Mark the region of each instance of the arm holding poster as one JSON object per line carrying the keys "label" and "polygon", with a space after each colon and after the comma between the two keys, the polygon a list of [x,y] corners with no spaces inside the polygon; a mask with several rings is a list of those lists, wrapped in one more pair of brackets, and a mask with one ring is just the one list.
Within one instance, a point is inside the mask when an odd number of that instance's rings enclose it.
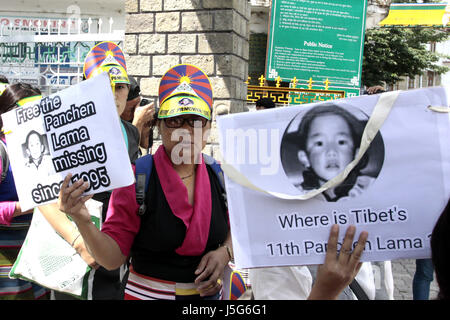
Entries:
{"label": "arm holding poster", "polygon": [[92,197],[90,196],[83,196],[84,191],[89,187],[88,183],[83,180],[79,180],[69,186],[72,175],[68,174],[64,180],[61,189],[59,200],[60,209],[72,217],[78,228],[87,246],[89,251],[99,264],[109,270],[116,269],[125,263],[127,257],[123,255],[117,243],[110,237],[95,227],[91,222],[90,215],[84,203]]}

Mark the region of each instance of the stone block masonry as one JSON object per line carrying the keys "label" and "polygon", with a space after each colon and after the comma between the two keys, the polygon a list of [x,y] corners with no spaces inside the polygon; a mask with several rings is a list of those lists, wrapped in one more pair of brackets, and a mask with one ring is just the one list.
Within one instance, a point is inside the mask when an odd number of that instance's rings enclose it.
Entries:
{"label": "stone block masonry", "polygon": [[[249,54],[249,36],[250,4],[248,0],[125,0],[126,16],[126,26],[124,47],[129,75],[135,77],[140,85],[142,95],[158,104],[158,87],[160,79],[167,69],[177,64],[184,63],[194,64],[202,69],[209,77],[213,86],[214,100],[214,107],[213,121],[216,115],[246,111],[246,99],[247,91],[245,82],[247,78]],[[218,149],[218,141],[215,122],[213,122],[211,136],[204,151],[214,156]],[[160,145],[160,141],[156,139],[152,152]]]}

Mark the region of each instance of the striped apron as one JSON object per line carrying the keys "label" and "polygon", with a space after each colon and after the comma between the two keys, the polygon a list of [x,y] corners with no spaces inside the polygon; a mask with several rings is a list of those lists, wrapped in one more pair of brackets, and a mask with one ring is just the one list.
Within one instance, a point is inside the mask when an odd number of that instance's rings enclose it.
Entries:
{"label": "striped apron", "polygon": [[195,283],[181,283],[159,279],[143,275],[138,273],[130,265],[130,271],[128,279],[125,289],[125,300],[193,300],[197,299],[212,300],[222,300],[222,288],[219,293],[210,297],[200,297],[199,293],[196,289]]}

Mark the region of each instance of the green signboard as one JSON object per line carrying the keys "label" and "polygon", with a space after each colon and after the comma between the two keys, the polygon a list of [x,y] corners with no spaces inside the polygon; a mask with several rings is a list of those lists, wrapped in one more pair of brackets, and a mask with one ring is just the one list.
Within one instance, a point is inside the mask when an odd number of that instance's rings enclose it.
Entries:
{"label": "green signboard", "polygon": [[312,87],[316,89],[345,90],[349,96],[358,95],[361,84],[361,68],[363,55],[366,5],[366,0],[344,0],[340,1],[332,0],[272,0],[272,4],[267,59],[266,78],[270,80],[280,79],[288,82],[295,78],[298,82],[297,87],[304,87],[312,82]]}

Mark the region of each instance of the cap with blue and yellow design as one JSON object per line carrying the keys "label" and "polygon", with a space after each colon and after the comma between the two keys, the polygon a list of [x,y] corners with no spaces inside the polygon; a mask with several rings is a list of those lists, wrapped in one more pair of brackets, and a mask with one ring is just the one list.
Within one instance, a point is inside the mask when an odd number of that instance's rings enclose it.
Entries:
{"label": "cap with blue and yellow design", "polygon": [[159,100],[160,106],[158,114],[158,118],[166,118],[173,117],[185,114],[195,114],[211,120],[213,99],[212,98],[212,88],[208,77],[201,69],[193,65],[187,64],[180,64],[171,68],[165,73],[161,79],[159,87]]}

